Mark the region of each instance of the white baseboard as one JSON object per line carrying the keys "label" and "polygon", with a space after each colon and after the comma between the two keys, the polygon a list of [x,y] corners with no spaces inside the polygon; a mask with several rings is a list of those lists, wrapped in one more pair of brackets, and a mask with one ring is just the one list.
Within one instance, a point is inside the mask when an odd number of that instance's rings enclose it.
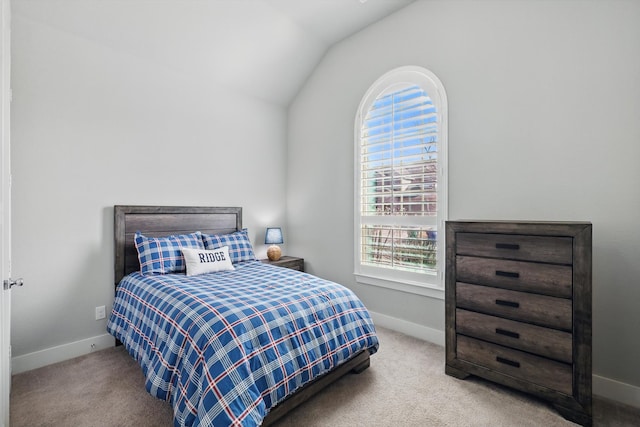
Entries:
{"label": "white baseboard", "polygon": [[393,330],[403,333],[410,336],[434,343],[441,346],[445,346],[445,333],[442,331],[421,325],[401,319],[396,318],[383,314],[369,311],[375,324]]}
{"label": "white baseboard", "polygon": [[[592,388],[593,394],[604,398],[622,403],[633,407],[640,408],[640,387],[628,384],[597,375],[592,375]],[[445,345],[445,332],[439,330],[416,324],[411,322],[375,312],[370,312],[375,324],[393,330],[427,341],[443,346]]]}
{"label": "white baseboard", "polygon": [[592,380],[593,394],[600,396],[604,398],[622,403],[633,407],[640,408],[640,387],[596,375],[592,375]]}
{"label": "white baseboard", "polygon": [[12,374],[16,374],[70,359],[87,354],[91,352],[115,346],[115,338],[109,334],[101,335],[78,341],[49,348],[20,356],[12,357],[11,362],[12,365],[11,370]]}

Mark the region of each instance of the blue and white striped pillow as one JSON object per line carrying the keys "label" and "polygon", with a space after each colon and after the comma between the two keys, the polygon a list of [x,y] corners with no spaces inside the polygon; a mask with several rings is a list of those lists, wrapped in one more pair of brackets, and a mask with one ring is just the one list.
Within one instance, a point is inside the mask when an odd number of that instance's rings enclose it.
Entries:
{"label": "blue and white striped pillow", "polygon": [[207,250],[217,249],[224,246],[229,246],[229,255],[233,264],[243,261],[256,260],[251,242],[249,238],[247,229],[246,228],[230,234],[216,235],[202,234],[202,239]]}
{"label": "blue and white striped pillow", "polygon": [[137,231],[134,237],[135,246],[138,252],[138,256],[141,274],[153,274],[184,273],[186,270],[186,265],[181,248],[204,249],[200,232],[182,235],[174,235],[163,237],[147,237]]}

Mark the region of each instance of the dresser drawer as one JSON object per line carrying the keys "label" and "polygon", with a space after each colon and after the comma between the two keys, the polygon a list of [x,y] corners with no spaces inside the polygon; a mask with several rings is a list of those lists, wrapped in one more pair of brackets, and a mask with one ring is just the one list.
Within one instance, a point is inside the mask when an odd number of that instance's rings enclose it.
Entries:
{"label": "dresser drawer", "polygon": [[567,298],[572,298],[572,281],[573,271],[571,266],[527,262],[487,258],[463,256],[456,256],[456,280],[469,283],[488,285]]}
{"label": "dresser drawer", "polygon": [[572,363],[572,337],[570,333],[528,324],[461,309],[456,309],[456,328],[458,333],[470,336],[539,355],[568,363]]}
{"label": "dresser drawer", "polygon": [[457,334],[457,357],[461,360],[467,361],[507,375],[527,381],[568,395],[572,395],[572,366],[567,364],[532,355],[527,353]]}
{"label": "dresser drawer", "polygon": [[515,291],[458,282],[456,286],[456,293],[457,307],[508,318],[514,320],[533,323],[542,326],[571,331],[572,327],[572,300],[566,299]]}
{"label": "dresser drawer", "polygon": [[566,237],[556,237],[502,234],[478,233],[458,233],[456,237],[456,254],[461,255],[468,255],[486,257],[564,264],[571,264],[573,253],[573,239]]}

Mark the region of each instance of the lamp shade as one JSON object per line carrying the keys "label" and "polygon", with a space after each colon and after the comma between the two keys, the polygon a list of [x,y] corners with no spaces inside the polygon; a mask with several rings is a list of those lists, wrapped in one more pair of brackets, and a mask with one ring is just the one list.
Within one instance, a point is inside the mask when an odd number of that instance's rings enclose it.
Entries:
{"label": "lamp shade", "polygon": [[280,227],[274,227],[272,228],[267,228],[266,231],[265,240],[265,244],[283,244],[283,238],[282,231]]}

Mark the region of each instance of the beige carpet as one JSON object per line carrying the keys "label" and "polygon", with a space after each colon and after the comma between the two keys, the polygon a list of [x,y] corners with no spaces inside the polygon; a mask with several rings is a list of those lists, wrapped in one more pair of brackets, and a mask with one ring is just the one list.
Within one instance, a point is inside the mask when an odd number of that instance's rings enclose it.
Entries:
{"label": "beige carpet", "polygon": [[[277,427],[300,426],[510,426],[575,426],[558,415],[553,408],[544,402],[476,378],[458,380],[444,374],[444,348],[383,328],[378,328],[381,345],[379,352],[371,357],[371,367],[359,375],[348,375],[290,414],[279,423]],[[62,426],[172,426],[172,413],[169,405],[150,396],[145,390],[141,369],[121,346],[13,376],[11,400],[11,427]],[[594,426],[640,426],[640,410],[597,399],[594,405]]]}

